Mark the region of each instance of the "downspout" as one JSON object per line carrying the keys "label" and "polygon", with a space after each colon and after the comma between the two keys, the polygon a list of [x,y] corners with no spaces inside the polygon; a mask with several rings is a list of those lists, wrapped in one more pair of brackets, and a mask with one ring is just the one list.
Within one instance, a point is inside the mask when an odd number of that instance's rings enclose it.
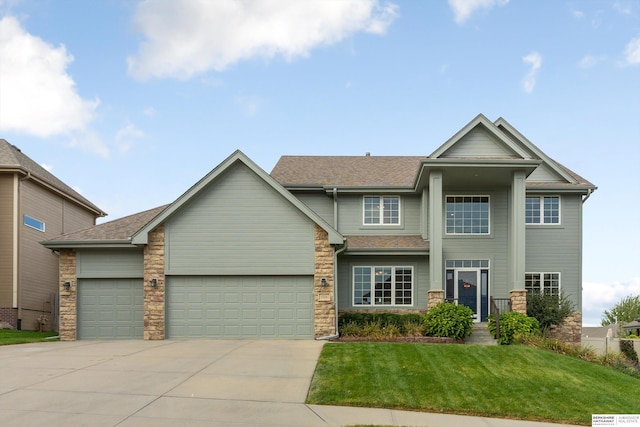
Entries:
{"label": "downspout", "polygon": [[16,214],[15,223],[16,228],[14,233],[15,239],[14,241],[16,245],[14,249],[15,258],[14,265],[14,276],[15,280],[14,285],[14,302],[16,302],[17,310],[17,322],[16,329],[22,330],[22,306],[21,265],[21,254],[22,250],[21,239],[22,222],[21,218],[22,214],[22,182],[31,179],[31,172],[27,171],[24,177],[18,179],[16,183],[15,196],[16,205],[15,210]]}
{"label": "downspout", "polygon": [[334,229],[338,231],[338,207],[337,194],[338,192],[336,187],[334,187],[333,190],[334,216]]}
{"label": "downspout", "polygon": [[589,188],[586,195],[582,200],[583,205],[586,201],[587,201],[594,191],[594,189],[593,188]]}

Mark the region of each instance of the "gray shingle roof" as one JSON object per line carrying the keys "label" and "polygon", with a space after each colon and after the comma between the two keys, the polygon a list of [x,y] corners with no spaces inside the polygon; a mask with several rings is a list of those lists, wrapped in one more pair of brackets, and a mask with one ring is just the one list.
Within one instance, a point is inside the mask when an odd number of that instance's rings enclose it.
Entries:
{"label": "gray shingle roof", "polygon": [[272,170],[271,176],[285,186],[317,186],[358,187],[399,187],[410,188],[414,185],[414,181],[420,164],[421,156],[282,156]]}
{"label": "gray shingle roof", "polygon": [[47,244],[71,242],[101,242],[116,241],[114,242],[126,241],[134,234],[161,212],[169,205],[165,205],[159,207],[111,221],[82,230],[65,234],[47,242]]}
{"label": "gray shingle roof", "polygon": [[71,199],[93,211],[99,216],[105,216],[106,213],[52,174],[23,153],[20,149],[5,140],[0,138],[0,171],[6,170],[11,171],[21,171],[32,176],[43,183],[56,189]]}
{"label": "gray shingle roof", "polygon": [[400,250],[429,251],[429,242],[425,240],[419,235],[404,235],[382,236],[374,236],[370,235],[364,236],[361,235],[357,236],[346,236],[347,240],[347,251],[359,251],[372,250],[372,251],[389,249]]}

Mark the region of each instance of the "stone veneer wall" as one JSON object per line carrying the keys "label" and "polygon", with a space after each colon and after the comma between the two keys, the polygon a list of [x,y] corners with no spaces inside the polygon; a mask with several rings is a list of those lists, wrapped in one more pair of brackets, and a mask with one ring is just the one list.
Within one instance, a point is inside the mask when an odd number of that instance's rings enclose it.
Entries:
{"label": "stone veneer wall", "polygon": [[[77,288],[76,265],[76,253],[75,249],[60,249],[59,262],[59,295],[60,293],[59,303],[60,307],[59,334],[61,341],[74,341],[77,337]],[[65,290],[63,284],[70,281],[71,285],[69,290]]]}
{"label": "stone veneer wall", "polygon": [[431,310],[433,308],[445,300],[445,291],[443,290],[429,290],[428,292],[428,296],[427,311]]}
{"label": "stone veneer wall", "polygon": [[[148,243],[144,249],[144,340],[163,340],[165,337],[165,281],[164,266],[165,244],[164,239],[165,235],[164,230],[164,225],[160,225],[149,233],[148,238]],[[156,279],[157,283],[156,287],[151,287],[151,279]]]}
{"label": "stone veneer wall", "polygon": [[10,307],[0,307],[0,324],[4,323],[10,325],[13,329],[17,328],[17,309]]}
{"label": "stone veneer wall", "polygon": [[550,338],[572,344],[580,344],[582,339],[582,316],[581,312],[574,312],[569,316],[567,317],[562,325],[558,326],[552,326],[548,334]]}
{"label": "stone veneer wall", "polygon": [[[329,244],[327,232],[316,224],[315,227],[315,261],[314,284],[314,334],[315,338],[326,337],[336,335],[336,307],[334,299],[334,248]],[[326,279],[327,285],[322,287],[322,278]]]}
{"label": "stone veneer wall", "polygon": [[511,307],[511,311],[518,312],[527,315],[527,290],[510,290]]}

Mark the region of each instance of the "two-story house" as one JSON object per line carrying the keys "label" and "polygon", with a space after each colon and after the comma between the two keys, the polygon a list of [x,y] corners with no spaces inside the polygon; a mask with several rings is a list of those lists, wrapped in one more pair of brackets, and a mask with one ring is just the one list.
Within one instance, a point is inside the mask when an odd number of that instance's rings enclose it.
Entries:
{"label": "two-story house", "polygon": [[35,330],[42,328],[48,330],[57,328],[57,305],[59,272],[57,255],[38,243],[68,232],[95,226],[96,218],[106,215],[103,211],[53,175],[4,139],[0,139],[0,321],[16,329]]}
{"label": "two-story house", "polygon": [[269,175],[239,151],[233,154],[170,205],[47,241],[44,246],[60,251],[61,333],[63,339],[143,337],[149,339],[185,337],[321,338],[337,335],[337,314],[348,310],[425,311],[444,299],[452,299],[473,309],[477,321],[486,321],[491,298],[511,298],[514,309],[522,311],[527,289],[566,294],[575,304],[573,323],[581,324],[582,204],[597,187],[551,159],[502,118],[492,122],[480,114],[429,156],[282,156]]}

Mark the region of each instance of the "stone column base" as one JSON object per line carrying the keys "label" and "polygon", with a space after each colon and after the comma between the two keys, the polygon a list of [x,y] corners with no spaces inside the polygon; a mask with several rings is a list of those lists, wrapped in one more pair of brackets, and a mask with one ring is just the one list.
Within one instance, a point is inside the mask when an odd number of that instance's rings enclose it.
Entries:
{"label": "stone column base", "polygon": [[445,295],[444,290],[429,290],[428,293],[428,299],[427,310],[429,310],[433,308],[445,300]]}

